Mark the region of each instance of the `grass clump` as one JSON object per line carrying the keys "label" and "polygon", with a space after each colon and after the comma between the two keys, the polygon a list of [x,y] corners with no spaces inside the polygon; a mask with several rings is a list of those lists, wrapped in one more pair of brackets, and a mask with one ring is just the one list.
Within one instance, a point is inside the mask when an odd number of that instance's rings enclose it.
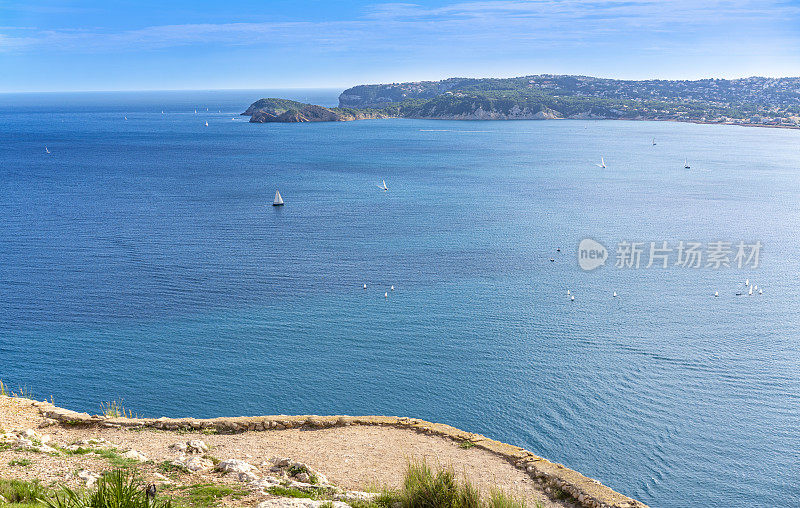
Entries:
{"label": "grass clump", "polygon": [[300,490],[296,488],[290,487],[277,486],[273,486],[269,488],[268,487],[267,492],[276,496],[298,498],[314,498],[314,494]]}
{"label": "grass clump", "polygon": [[11,466],[25,467],[31,465],[32,461],[26,458],[22,458],[20,459],[15,459],[10,461],[9,464]]}
{"label": "grass clump", "polygon": [[473,484],[466,480],[459,480],[451,468],[433,470],[424,462],[420,463],[409,463],[403,485],[398,491],[384,490],[374,501],[353,504],[354,508],[390,508],[397,506],[404,508],[525,508],[525,503],[499,490],[493,490],[487,498]]}
{"label": "grass clump", "polygon": [[101,414],[109,418],[133,418],[134,416],[132,412],[124,407],[123,398],[118,401],[102,402],[100,403],[101,410]]}
{"label": "grass clump", "polygon": [[68,455],[82,455],[93,454],[107,459],[111,465],[117,468],[124,469],[130,468],[138,464],[137,460],[128,458],[121,456],[117,450],[112,448],[103,448],[79,447],[73,450],[61,449],[62,452]]}
{"label": "grass clump", "polygon": [[0,494],[9,504],[30,505],[41,505],[49,496],[48,490],[40,484],[38,480],[31,481],[13,480],[6,480],[0,479]]}
{"label": "grass clump", "polygon": [[102,476],[98,481],[95,489],[86,493],[77,492],[67,487],[63,487],[62,492],[56,495],[51,499],[45,499],[48,508],[172,508],[172,502],[169,498],[162,501],[148,498],[142,483],[133,476],[122,470],[116,470]]}
{"label": "grass clump", "polygon": [[476,444],[471,441],[466,440],[459,442],[459,447],[463,449],[469,449],[474,447],[475,445]]}

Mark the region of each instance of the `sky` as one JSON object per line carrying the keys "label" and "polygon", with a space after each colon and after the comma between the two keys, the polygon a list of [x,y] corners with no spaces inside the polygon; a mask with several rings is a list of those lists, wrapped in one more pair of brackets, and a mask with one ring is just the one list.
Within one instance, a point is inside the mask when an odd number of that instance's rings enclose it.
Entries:
{"label": "sky", "polygon": [[497,0],[390,2],[372,1],[140,0],[0,0],[0,92],[27,91],[313,88],[344,88],[358,84],[426,80],[453,77],[506,77],[535,74],[576,74],[625,79],[667,79],[730,78],[752,76],[800,76],[800,0]]}

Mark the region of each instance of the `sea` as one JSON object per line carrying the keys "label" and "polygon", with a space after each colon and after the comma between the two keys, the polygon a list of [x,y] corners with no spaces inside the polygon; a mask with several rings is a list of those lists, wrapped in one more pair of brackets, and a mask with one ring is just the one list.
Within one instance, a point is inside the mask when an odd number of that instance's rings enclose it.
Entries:
{"label": "sea", "polygon": [[[558,120],[548,121],[453,121],[394,119],[334,123],[252,124],[239,114],[260,97],[280,97],[333,106],[340,89],[0,94],[0,378],[10,387],[77,411],[99,412],[101,401],[119,401],[139,416],[200,417],[282,414],[400,415],[440,422],[526,448],[655,507],[799,506],[800,494],[800,131],[667,122]],[[286,205],[271,206],[277,189]]]}

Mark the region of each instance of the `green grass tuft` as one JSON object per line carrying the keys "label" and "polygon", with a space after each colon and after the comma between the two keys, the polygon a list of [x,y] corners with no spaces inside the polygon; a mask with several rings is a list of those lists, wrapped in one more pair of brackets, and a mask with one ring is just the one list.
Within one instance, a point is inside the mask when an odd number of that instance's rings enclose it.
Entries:
{"label": "green grass tuft", "polygon": [[80,493],[72,490],[67,487],[63,487],[62,492],[50,499],[44,499],[49,508],[172,508],[172,501],[168,499],[162,501],[147,499],[143,484],[133,476],[122,470],[116,470],[104,475],[98,480],[96,488],[92,491],[87,493]]}
{"label": "green grass tuft", "polygon": [[0,493],[6,500],[9,504],[34,505],[41,505],[49,495],[48,490],[38,482],[38,480],[33,481],[11,480],[0,479]]}
{"label": "green grass tuft", "polygon": [[21,458],[23,459],[15,459],[10,461],[8,465],[13,466],[25,467],[31,465],[32,461],[26,458]]}
{"label": "green grass tuft", "polygon": [[276,496],[298,498],[315,498],[314,494],[291,487],[273,486],[269,488],[268,487],[267,492]]}
{"label": "green grass tuft", "polygon": [[475,443],[465,440],[459,443],[459,447],[463,449],[469,449],[475,446]]}

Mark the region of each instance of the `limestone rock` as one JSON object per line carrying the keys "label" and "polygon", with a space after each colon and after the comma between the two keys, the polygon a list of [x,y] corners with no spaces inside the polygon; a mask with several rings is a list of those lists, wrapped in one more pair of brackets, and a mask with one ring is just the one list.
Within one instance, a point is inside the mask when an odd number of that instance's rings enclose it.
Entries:
{"label": "limestone rock", "polygon": [[125,458],[135,460],[139,462],[145,462],[149,459],[141,453],[135,450],[131,449],[121,455]]}
{"label": "limestone rock", "polygon": [[211,469],[213,466],[213,461],[200,457],[194,457],[184,462],[184,464],[189,470],[194,471],[201,471]]}
{"label": "limestone rock", "polygon": [[240,473],[245,472],[253,472],[256,468],[250,464],[244,461],[237,459],[227,459],[222,461],[217,465],[217,469],[221,471],[228,472]]}

